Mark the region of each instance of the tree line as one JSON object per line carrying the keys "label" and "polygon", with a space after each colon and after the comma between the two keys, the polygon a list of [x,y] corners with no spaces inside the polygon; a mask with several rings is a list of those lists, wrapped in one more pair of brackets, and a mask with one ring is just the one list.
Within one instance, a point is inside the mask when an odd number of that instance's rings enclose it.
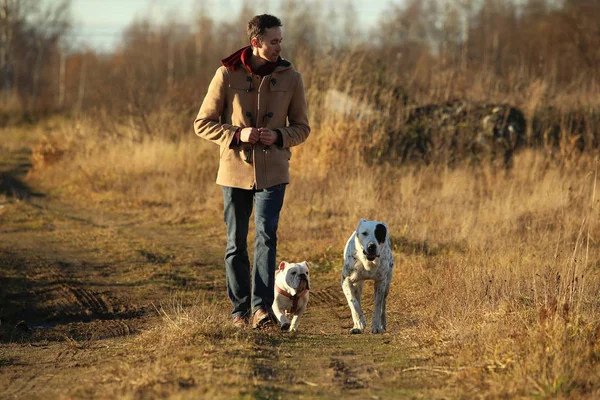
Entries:
{"label": "tree line", "polygon": [[[282,0],[277,13],[284,23],[285,55],[304,73],[308,89],[315,91],[330,87],[357,93],[364,92],[376,97],[385,93],[403,91],[403,101],[419,103],[444,100],[458,95],[477,96],[472,86],[477,82],[494,86],[490,93],[511,96],[535,82],[542,82],[547,93],[586,90],[597,87],[600,56],[600,2],[593,0],[413,0],[390,5],[370,29],[361,29],[354,1],[343,1],[342,13],[309,0]],[[0,0],[0,61],[2,104],[4,110],[31,112],[102,112],[113,116],[134,118],[142,129],[152,134],[153,128],[147,121],[148,115],[159,110],[187,117],[197,108],[220,59],[245,44],[244,26],[251,16],[260,12],[247,0],[227,22],[213,18],[208,7],[199,1],[199,10],[192,24],[182,24],[176,21],[136,20],[125,30],[117,48],[107,55],[77,48],[68,34],[72,26],[69,0],[42,2],[35,0]]]}

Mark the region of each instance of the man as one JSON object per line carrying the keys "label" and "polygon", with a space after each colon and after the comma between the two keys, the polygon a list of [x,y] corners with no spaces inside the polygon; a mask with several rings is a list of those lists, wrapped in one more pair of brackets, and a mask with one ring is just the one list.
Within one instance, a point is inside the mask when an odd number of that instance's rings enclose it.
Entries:
{"label": "man", "polygon": [[[252,315],[252,328],[263,328],[271,323],[271,308],[274,296],[274,278],[276,262],[277,228],[289,174],[290,148],[304,142],[310,133],[303,80],[290,62],[280,57],[282,37],[281,20],[267,14],[255,16],[248,24],[248,37],[250,45],[239,50],[223,60],[212,81],[194,124],[196,135],[220,145],[220,163],[216,181],[222,188],[224,203],[224,219],[227,226],[227,244],[225,256],[226,280],[228,295],[233,307],[232,315],[234,326],[243,327]],[[251,271],[247,248],[249,221],[254,205],[255,211],[255,234],[253,267]]]}

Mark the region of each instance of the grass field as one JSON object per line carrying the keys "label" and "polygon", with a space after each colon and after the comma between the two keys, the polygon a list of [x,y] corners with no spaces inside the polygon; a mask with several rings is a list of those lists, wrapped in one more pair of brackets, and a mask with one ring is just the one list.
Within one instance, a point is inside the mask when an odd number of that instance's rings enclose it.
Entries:
{"label": "grass field", "polygon": [[[596,398],[600,395],[599,292],[597,160],[583,154],[576,164],[559,162],[532,148],[516,154],[513,168],[505,172],[489,164],[456,166],[372,164],[355,152],[327,155],[322,152],[338,144],[325,124],[314,130],[306,143],[294,150],[292,174],[280,223],[278,260],[311,262],[312,298],[297,335],[234,329],[230,323],[222,259],[224,235],[219,187],[214,183],[218,154],[210,144],[190,135],[179,140],[110,136],[85,119],[77,121],[55,118],[36,125],[4,129],[1,147],[2,189],[0,196],[0,263],[6,284],[2,285],[0,380],[4,397],[29,398],[162,398],[475,398]],[[388,332],[382,335],[349,336],[352,319],[339,285],[343,245],[361,217],[388,222],[397,265],[388,302]],[[372,289],[369,284],[363,297],[368,319],[372,310]],[[28,200],[10,190],[17,181],[27,186]]]}
{"label": "grass field", "polygon": [[[247,2],[224,21],[210,17],[211,2],[197,1],[189,22],[139,17],[128,26],[114,52],[101,54],[82,47],[78,36],[69,34],[69,2],[2,2],[2,97],[0,101],[0,398],[30,399],[153,399],[343,399],[600,398],[600,241],[598,174],[600,110],[598,1],[502,0],[470,1],[428,0],[392,1],[369,32],[358,21],[353,1],[331,2],[331,7],[298,0],[280,2],[285,34],[283,55],[303,74],[312,132],[305,143],[292,150],[291,177],[278,230],[278,260],[311,262],[311,300],[297,334],[233,328],[222,263],[225,244],[221,191],[216,182],[218,147],[193,135],[192,123],[220,59],[248,42],[240,27],[270,2]],[[396,266],[387,305],[389,329],[383,334],[350,335],[351,315],[340,287],[343,247],[361,217],[388,223]],[[366,285],[363,303],[369,321],[372,310],[372,285]]]}

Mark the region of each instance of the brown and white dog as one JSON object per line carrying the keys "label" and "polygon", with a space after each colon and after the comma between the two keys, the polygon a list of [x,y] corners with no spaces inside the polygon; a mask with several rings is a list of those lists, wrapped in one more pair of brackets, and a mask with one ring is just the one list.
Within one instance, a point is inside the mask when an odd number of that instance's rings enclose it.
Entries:
{"label": "brown and white dog", "polygon": [[309,291],[310,287],[309,278],[309,265],[306,261],[299,263],[289,263],[282,260],[277,271],[276,270],[274,300],[272,308],[274,314],[278,320],[282,331],[297,331],[298,327],[299,319],[306,309],[309,299]]}
{"label": "brown and white dog", "polygon": [[348,240],[344,252],[344,263],[342,273],[341,285],[351,311],[354,325],[350,332],[352,334],[362,334],[366,327],[366,319],[361,308],[361,299],[364,280],[374,280],[374,305],[371,330],[372,333],[383,333],[386,329],[386,300],[389,293],[394,265],[394,258],[391,250],[389,230],[386,223],[361,219],[357,227]]}

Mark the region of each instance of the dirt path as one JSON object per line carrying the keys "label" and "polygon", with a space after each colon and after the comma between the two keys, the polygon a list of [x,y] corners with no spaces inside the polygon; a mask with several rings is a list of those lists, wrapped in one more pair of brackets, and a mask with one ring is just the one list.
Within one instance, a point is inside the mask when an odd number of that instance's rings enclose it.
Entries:
{"label": "dirt path", "polygon": [[[146,218],[141,213],[111,212],[66,204],[24,184],[28,166],[26,149],[2,153],[0,168],[0,222],[0,398],[174,397],[181,398],[277,398],[281,397],[334,398],[339,396],[361,398],[431,397],[441,382],[436,375],[407,373],[413,365],[423,362],[423,354],[416,352],[416,345],[407,343],[400,316],[392,310],[389,317],[389,334],[349,336],[350,316],[335,273],[314,275],[309,312],[302,318],[300,334],[284,335],[275,329],[266,332],[238,331],[228,325],[222,258],[224,227],[216,215],[197,225],[164,225]],[[188,315],[186,310],[197,309],[204,317],[196,318],[190,334],[177,324],[174,334],[168,331],[170,317],[158,311],[169,307],[176,310],[173,318]],[[207,322],[222,314],[211,327]]]}

